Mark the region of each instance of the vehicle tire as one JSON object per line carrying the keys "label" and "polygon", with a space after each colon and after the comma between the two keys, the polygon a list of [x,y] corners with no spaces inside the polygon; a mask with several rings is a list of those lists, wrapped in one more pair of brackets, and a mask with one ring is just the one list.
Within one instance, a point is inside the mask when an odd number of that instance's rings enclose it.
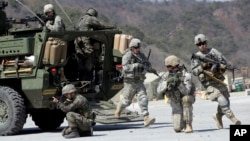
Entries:
{"label": "vehicle tire", "polygon": [[65,113],[58,109],[54,110],[46,109],[36,109],[31,112],[32,119],[39,128],[45,131],[49,131],[57,129],[63,122],[66,115]]}
{"label": "vehicle tire", "polygon": [[24,100],[20,94],[12,88],[4,86],[0,86],[0,135],[12,135],[16,134],[21,131],[26,121],[27,116],[26,109],[24,104]]}

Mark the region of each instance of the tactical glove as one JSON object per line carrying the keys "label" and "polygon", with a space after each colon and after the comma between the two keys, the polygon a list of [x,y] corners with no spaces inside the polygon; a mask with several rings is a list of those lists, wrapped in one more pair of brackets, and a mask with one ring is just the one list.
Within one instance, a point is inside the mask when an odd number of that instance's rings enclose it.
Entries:
{"label": "tactical glove", "polygon": [[174,76],[172,77],[170,77],[167,79],[167,83],[168,87],[175,87],[179,85],[181,81],[178,77]]}

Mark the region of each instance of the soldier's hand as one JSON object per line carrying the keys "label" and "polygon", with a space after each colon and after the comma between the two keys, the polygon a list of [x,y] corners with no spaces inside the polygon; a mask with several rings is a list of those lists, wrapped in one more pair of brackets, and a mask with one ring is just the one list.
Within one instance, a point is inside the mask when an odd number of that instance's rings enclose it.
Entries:
{"label": "soldier's hand", "polygon": [[49,20],[46,22],[46,26],[54,24],[53,23],[53,21]]}
{"label": "soldier's hand", "polygon": [[167,80],[167,85],[170,86],[178,86],[179,85],[181,81],[178,77],[174,76],[173,77],[169,77]]}
{"label": "soldier's hand", "polygon": [[58,103],[60,101],[55,97],[51,97],[53,98],[52,102],[54,103]]}

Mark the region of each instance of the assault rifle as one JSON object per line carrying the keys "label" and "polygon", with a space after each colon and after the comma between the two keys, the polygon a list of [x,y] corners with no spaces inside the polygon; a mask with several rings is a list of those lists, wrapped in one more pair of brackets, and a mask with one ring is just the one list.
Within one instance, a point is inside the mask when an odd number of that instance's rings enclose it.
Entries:
{"label": "assault rifle", "polygon": [[203,62],[209,62],[213,64],[222,64],[226,66],[226,69],[231,70],[231,71],[238,68],[233,67],[232,65],[228,64],[223,60],[224,61],[219,61],[219,60],[209,55],[207,56],[202,57],[204,56],[200,56],[196,54],[192,54],[192,58],[198,59]]}
{"label": "assault rifle", "polygon": [[27,17],[19,19],[12,18],[8,18],[7,21],[8,23],[17,24],[23,24],[28,25],[29,22],[34,22],[38,21],[36,17],[25,16]]}
{"label": "assault rifle", "polygon": [[[134,54],[132,52],[133,57],[140,63],[146,65],[149,63],[148,61],[150,57],[151,53],[151,48],[148,53],[147,60],[143,60]],[[159,77],[160,77],[160,76],[155,69],[151,68],[153,69],[147,71],[150,73],[152,73]]]}
{"label": "assault rifle", "polygon": [[[232,72],[233,82],[234,80],[234,71],[237,70],[238,70],[238,69],[229,64],[227,64],[224,60],[220,61],[217,59],[211,56],[200,56],[196,54],[192,54],[192,57],[190,58],[198,59],[203,62],[210,62],[210,63],[219,65],[221,64],[225,65],[225,69],[230,70],[228,71],[232,71]],[[208,71],[204,71],[202,72],[211,78],[211,79],[215,80],[215,81],[220,83],[224,85],[227,85],[222,81],[220,80],[215,77],[214,77],[212,73]]]}
{"label": "assault rifle", "polygon": [[41,25],[45,26],[46,25],[42,25],[48,21],[53,21],[54,19],[54,17],[49,17],[43,14],[38,13],[36,14],[38,18],[39,17],[44,23],[40,22]]}

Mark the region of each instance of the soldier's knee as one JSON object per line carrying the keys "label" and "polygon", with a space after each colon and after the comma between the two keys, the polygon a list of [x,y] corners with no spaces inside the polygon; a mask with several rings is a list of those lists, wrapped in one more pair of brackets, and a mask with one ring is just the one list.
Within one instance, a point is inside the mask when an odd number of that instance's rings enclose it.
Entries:
{"label": "soldier's knee", "polygon": [[139,101],[140,105],[147,107],[148,105],[148,100],[146,96],[143,96],[139,98]]}
{"label": "soldier's knee", "polygon": [[66,114],[66,118],[71,118],[74,114],[74,112],[67,112]]}
{"label": "soldier's knee", "polygon": [[191,106],[195,101],[195,100],[194,96],[189,95],[185,95],[187,96],[182,97],[182,102],[183,106]]}
{"label": "soldier's knee", "polygon": [[130,105],[132,101],[130,100],[123,100],[121,104],[121,107],[125,107]]}
{"label": "soldier's knee", "polygon": [[221,95],[222,96],[219,96],[217,100],[219,105],[221,108],[226,107],[230,106],[229,105],[229,101],[225,96]]}

